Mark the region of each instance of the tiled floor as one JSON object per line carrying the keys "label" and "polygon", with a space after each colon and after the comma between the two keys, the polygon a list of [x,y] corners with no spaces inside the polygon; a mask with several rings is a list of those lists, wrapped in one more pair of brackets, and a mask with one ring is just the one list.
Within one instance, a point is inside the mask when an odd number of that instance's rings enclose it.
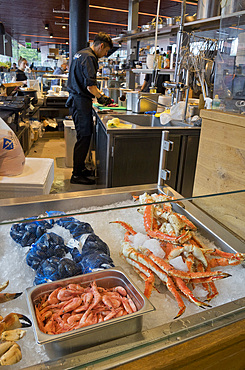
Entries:
{"label": "tiled floor", "polygon": [[27,157],[44,158],[49,158],[54,159],[54,181],[51,188],[50,194],[70,192],[80,191],[87,190],[95,189],[98,187],[95,185],[84,185],[70,184],[70,180],[72,172],[72,168],[66,167],[65,162],[65,140],[63,136],[63,132],[56,131],[52,132],[45,132],[43,137],[38,139],[31,148]]}

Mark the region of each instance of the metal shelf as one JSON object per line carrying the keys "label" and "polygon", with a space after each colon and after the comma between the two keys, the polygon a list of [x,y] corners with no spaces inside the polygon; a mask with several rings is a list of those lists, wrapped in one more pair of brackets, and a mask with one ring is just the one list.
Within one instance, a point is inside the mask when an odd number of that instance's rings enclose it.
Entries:
{"label": "metal shelf", "polygon": [[[203,31],[204,30],[210,30],[219,28],[221,20],[225,22],[225,26],[229,27],[233,25],[234,21],[237,21],[238,16],[240,18],[239,23],[245,23],[245,10],[237,12],[230,15],[222,16],[218,16],[206,19],[196,20],[192,22],[184,23],[184,31],[190,32],[197,30]],[[155,34],[155,30],[149,30],[151,31],[139,32],[131,35],[127,35],[120,37],[113,38],[113,42],[117,42],[126,41],[130,39],[146,39],[144,38],[154,37]],[[179,29],[179,25],[174,25],[172,26],[167,26],[162,28],[158,30],[158,37],[162,36],[171,35],[176,35]]]}
{"label": "metal shelf", "polygon": [[[120,36],[122,37],[116,37],[112,39],[114,41],[112,42],[117,42],[126,41],[132,39],[142,39],[152,37],[154,37],[155,33],[155,29],[147,31],[142,32],[138,32],[134,34],[130,35]],[[158,36],[162,35],[166,35],[175,34],[177,33],[179,26],[177,25],[173,25],[175,26],[168,26],[164,27],[158,31]]]}
{"label": "metal shelf", "polygon": [[[152,74],[154,70],[155,69],[132,69],[132,72],[136,74],[144,73],[145,74]],[[158,69],[157,68],[158,74],[162,74],[162,75],[174,73],[175,70],[173,69]]]}

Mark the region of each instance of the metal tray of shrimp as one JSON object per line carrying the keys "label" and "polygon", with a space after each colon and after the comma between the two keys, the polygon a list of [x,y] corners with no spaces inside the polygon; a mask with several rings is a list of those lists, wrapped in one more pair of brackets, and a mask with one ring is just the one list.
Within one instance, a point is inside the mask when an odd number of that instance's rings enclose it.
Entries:
{"label": "metal tray of shrimp", "polygon": [[[156,309],[125,274],[122,269],[117,267],[112,269],[103,270],[87,274],[39,285],[35,287],[27,288],[26,291],[28,305],[32,318],[35,336],[37,343],[45,346],[45,349],[49,357],[53,359],[85,348],[139,332],[142,328],[143,315]],[[94,281],[98,287],[108,289],[120,286],[124,288],[136,307],[138,311],[119,317],[113,318],[107,321],[102,322],[63,333],[59,334],[46,334],[40,330],[35,311],[35,302],[46,293],[50,293],[59,287],[64,287],[70,284],[79,284],[83,287],[86,287],[93,283]]]}

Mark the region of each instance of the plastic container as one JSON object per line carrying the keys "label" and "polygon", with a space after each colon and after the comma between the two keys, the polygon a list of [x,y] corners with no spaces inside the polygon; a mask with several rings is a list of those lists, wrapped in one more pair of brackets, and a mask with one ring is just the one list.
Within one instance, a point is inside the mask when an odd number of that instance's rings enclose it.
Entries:
{"label": "plastic container", "polygon": [[[148,54],[147,56],[146,65],[147,63],[147,68],[149,69],[153,69],[156,63],[157,68],[159,66],[160,54],[157,54],[155,59],[155,55],[153,54]],[[156,62],[155,64],[155,60],[156,58]]]}
{"label": "plastic container", "polygon": [[75,126],[73,120],[65,120],[63,121],[64,127],[65,149],[65,163],[66,167],[73,167],[73,154],[74,146],[76,142],[76,133]]}
{"label": "plastic container", "polygon": [[212,109],[216,109],[216,110],[220,109],[220,106],[221,102],[218,95],[215,95],[215,97],[212,102]]}
{"label": "plastic container", "polygon": [[212,99],[207,97],[206,99],[205,97],[205,106],[203,106],[207,109],[212,109]]}
{"label": "plastic container", "polygon": [[[165,95],[160,95],[158,98],[158,103],[162,104],[168,107],[172,106],[171,105],[171,98],[172,100],[171,96]],[[158,114],[159,112],[163,112],[165,109],[165,108],[159,105],[158,104],[157,110]]]}

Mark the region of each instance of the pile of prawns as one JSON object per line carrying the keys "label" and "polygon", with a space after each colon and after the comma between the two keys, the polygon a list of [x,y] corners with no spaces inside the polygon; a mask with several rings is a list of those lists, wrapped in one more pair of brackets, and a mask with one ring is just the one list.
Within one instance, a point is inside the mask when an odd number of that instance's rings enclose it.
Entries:
{"label": "pile of prawns", "polygon": [[102,287],[98,287],[94,280],[91,285],[87,287],[77,284],[69,284],[64,287],[59,287],[49,294],[44,294],[35,301],[35,311],[38,324],[41,331],[47,334],[61,334],[76,329],[82,328],[86,326],[95,324],[136,312],[137,308],[124,287],[118,286],[108,289]]}

